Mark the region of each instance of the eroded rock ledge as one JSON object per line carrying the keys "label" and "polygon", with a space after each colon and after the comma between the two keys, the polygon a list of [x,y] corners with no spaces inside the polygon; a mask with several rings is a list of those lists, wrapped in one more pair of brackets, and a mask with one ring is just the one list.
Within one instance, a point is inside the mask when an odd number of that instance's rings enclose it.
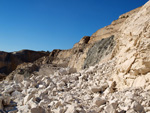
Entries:
{"label": "eroded rock ledge", "polygon": [[1,76],[0,77],[1,80],[5,75],[6,73],[6,75],[13,71],[14,70],[15,70],[18,65],[23,63],[26,62],[26,63],[29,62],[33,62],[38,59],[44,56],[48,56],[50,54],[47,52],[42,52],[42,51],[40,52],[28,50],[21,50],[23,51],[13,52],[9,53],[1,51],[0,54],[0,73],[3,75]]}

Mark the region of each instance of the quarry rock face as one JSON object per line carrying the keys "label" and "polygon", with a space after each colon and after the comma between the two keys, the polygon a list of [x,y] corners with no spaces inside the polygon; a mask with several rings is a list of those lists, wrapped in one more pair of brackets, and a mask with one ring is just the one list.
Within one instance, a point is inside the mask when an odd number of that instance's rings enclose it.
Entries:
{"label": "quarry rock face", "polygon": [[[150,113],[150,58],[149,54],[150,44],[150,0],[145,5],[120,16],[118,20],[113,21],[111,25],[105,27],[99,30],[90,37],[88,36],[83,37],[79,42],[75,44],[73,48],[68,50],[53,50],[50,54],[29,63],[28,62],[17,65],[16,69],[7,76],[6,79],[0,82],[0,112],[13,113]],[[9,62],[9,58],[5,52],[3,52],[1,57],[2,61],[7,59]],[[2,67],[6,64],[1,63]],[[1,76],[6,76],[5,74],[1,74]],[[20,57],[25,60],[24,57]]]}

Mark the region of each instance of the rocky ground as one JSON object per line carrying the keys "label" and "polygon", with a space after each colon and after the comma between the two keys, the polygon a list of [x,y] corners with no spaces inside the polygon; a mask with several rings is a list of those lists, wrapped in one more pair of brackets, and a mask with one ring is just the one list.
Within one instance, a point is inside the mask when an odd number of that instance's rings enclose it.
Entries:
{"label": "rocky ground", "polygon": [[46,68],[42,68],[35,74],[28,78],[23,78],[18,76],[18,79],[14,81],[8,82],[5,80],[0,83],[1,88],[0,91],[1,92],[0,97],[0,108],[2,113],[142,113],[146,113],[150,112],[150,91],[143,88],[128,88],[121,91],[117,91],[116,84],[112,79],[111,74],[113,71],[116,64],[116,58],[105,63],[93,66],[87,69],[81,71],[77,73],[72,73],[72,68],[62,68],[58,69],[52,74],[47,74],[50,72],[43,73],[50,69]]}

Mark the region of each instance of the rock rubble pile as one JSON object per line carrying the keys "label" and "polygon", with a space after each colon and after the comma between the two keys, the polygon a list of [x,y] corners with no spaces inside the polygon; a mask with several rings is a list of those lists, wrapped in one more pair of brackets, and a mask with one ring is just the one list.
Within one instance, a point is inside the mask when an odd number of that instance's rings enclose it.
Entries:
{"label": "rock rubble pile", "polygon": [[33,75],[32,77],[23,79],[22,81],[22,77],[20,82],[16,81],[9,82],[5,81],[0,82],[1,87],[0,92],[1,92],[0,101],[0,106],[1,112],[14,113],[141,113],[150,112],[150,100],[149,102],[150,94],[150,90],[146,90],[143,88],[129,88],[122,91],[117,91],[116,87],[116,83],[112,79],[111,74],[113,71],[116,64],[116,58],[107,62],[98,65],[98,64],[89,68],[76,73],[69,74],[70,70],[67,68],[62,68],[58,70],[53,74],[48,74],[46,75],[41,73],[37,76],[38,75]]}

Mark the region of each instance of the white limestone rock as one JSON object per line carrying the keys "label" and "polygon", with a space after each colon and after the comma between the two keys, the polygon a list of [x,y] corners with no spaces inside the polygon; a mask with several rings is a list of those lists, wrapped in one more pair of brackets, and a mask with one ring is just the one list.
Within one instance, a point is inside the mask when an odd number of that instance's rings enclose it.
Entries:
{"label": "white limestone rock", "polygon": [[11,86],[9,85],[7,86],[6,87],[4,93],[8,93],[9,94],[13,92],[14,91],[16,90]]}
{"label": "white limestone rock", "polygon": [[31,94],[26,95],[24,99],[24,105],[32,98],[35,96],[31,93]]}
{"label": "white limestone rock", "polygon": [[76,109],[74,105],[69,105],[67,106],[68,108],[65,113],[76,113]]}
{"label": "white limestone rock", "polygon": [[34,102],[34,98],[32,98],[25,104],[28,104],[30,106],[31,110],[32,108],[36,108],[38,105]]}
{"label": "white limestone rock", "polygon": [[104,92],[106,89],[107,88],[109,87],[108,83],[105,83],[100,86],[100,91]]}
{"label": "white limestone rock", "polygon": [[22,105],[17,107],[18,109],[18,113],[30,113],[30,106],[28,105]]}
{"label": "white limestone rock", "polygon": [[12,92],[11,96],[15,98],[21,98],[23,96],[22,93],[16,90],[17,91]]}
{"label": "white limestone rock", "polygon": [[111,104],[107,106],[105,110],[106,112],[107,113],[117,113],[117,103],[111,103]]}
{"label": "white limestone rock", "polygon": [[31,83],[29,81],[25,80],[24,79],[21,83],[23,84],[25,88],[28,88],[29,87]]}

